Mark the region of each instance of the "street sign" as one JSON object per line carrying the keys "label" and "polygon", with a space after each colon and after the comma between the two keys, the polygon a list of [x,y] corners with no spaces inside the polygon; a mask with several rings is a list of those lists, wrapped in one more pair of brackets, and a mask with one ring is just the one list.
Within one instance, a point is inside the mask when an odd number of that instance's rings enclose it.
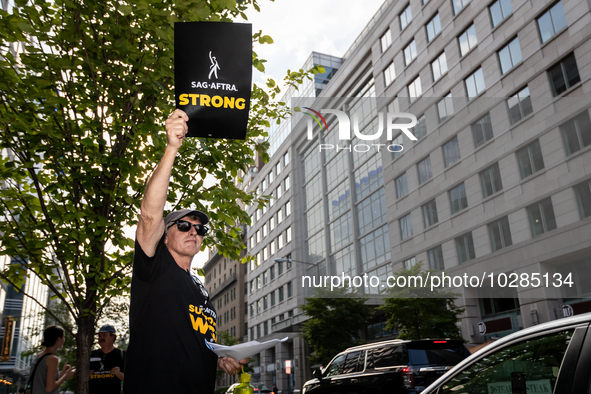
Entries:
{"label": "street sign", "polygon": [[13,338],[14,330],[14,324],[15,322],[13,317],[7,317],[4,321],[4,337],[2,343],[2,347],[0,353],[0,362],[9,362],[11,354]]}

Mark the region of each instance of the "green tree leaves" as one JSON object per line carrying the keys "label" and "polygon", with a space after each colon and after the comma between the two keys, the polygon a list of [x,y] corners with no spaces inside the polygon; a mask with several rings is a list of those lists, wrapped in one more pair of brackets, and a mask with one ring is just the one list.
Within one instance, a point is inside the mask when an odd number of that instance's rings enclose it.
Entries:
{"label": "green tree leaves", "polygon": [[[128,291],[134,240],[127,235],[124,227],[136,225],[145,181],[161,157],[165,146],[164,121],[174,108],[173,29],[175,21],[232,21],[258,0],[193,0],[185,1],[109,0],[96,2],[19,0],[11,13],[0,11],[0,47],[6,55],[0,59],[0,148],[10,155],[0,160],[0,202],[4,215],[0,221],[0,252],[14,257],[20,267],[34,272],[61,300],[76,323],[78,346],[78,392],[85,393],[88,375],[84,367],[94,324],[110,297]],[[246,141],[189,140],[184,144],[173,170],[169,199],[173,209],[189,207],[211,212],[213,236],[205,239],[204,246],[214,246],[225,256],[238,259],[243,248],[241,224],[249,220],[244,208],[251,204],[265,204],[267,199],[254,197],[242,189],[238,177],[254,165],[255,151],[267,160],[268,142],[258,142],[270,120],[289,116],[289,109],[274,100],[280,91],[276,86],[268,93],[254,84]],[[21,283],[26,271],[10,266],[0,277],[14,283]],[[284,83],[295,85],[310,77],[307,72],[290,75]],[[260,43],[272,43],[271,37],[260,35],[252,39]],[[253,65],[262,70],[265,61],[254,54]],[[8,49],[22,45],[28,50],[15,55]],[[204,187],[204,180],[209,175],[215,179],[215,185]]]}
{"label": "green tree leaves", "polygon": [[[411,286],[421,281],[406,281],[410,285],[404,288],[392,287],[389,292],[390,297],[385,299],[385,305],[380,307],[388,317],[387,329],[391,330],[395,328],[399,331],[401,339],[446,338],[462,339],[460,330],[458,326],[459,316],[464,310],[457,307],[454,302],[458,295],[437,289],[433,291],[428,287]],[[421,262],[408,269],[404,268],[395,273],[395,276],[414,277],[421,277],[426,281],[427,271],[421,271]]]}
{"label": "green tree leaves", "polygon": [[318,297],[306,298],[302,309],[309,319],[302,324],[303,337],[307,340],[314,350],[310,357],[312,363],[319,363],[325,366],[337,353],[357,344],[360,337],[361,331],[370,315],[370,311],[365,304],[366,299],[356,297],[345,289],[339,288],[323,296],[331,296],[340,298],[322,298]]}

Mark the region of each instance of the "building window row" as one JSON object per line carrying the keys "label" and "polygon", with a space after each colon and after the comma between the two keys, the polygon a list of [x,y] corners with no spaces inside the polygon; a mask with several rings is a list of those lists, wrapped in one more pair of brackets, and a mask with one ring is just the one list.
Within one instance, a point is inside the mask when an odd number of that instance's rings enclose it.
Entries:
{"label": "building window row", "polygon": [[291,281],[277,288],[256,301],[251,303],[249,308],[250,310],[250,317],[254,317],[256,315],[261,313],[269,308],[274,306],[283,301],[292,297],[293,295],[293,281]]}
{"label": "building window row", "polygon": [[276,215],[274,214],[252,235],[249,238],[249,248],[252,249],[258,244],[274,230],[276,226],[283,222],[283,220],[291,215],[291,200],[289,200],[277,211]]}
{"label": "building window row", "polygon": [[[555,215],[551,198],[546,198],[525,208],[528,218],[532,238],[553,230],[557,228]],[[495,252],[501,249],[511,246],[513,243],[509,218],[506,216],[486,225],[487,226],[491,248],[491,252]],[[591,217],[591,180],[587,180],[573,187],[579,210],[581,220]],[[459,236],[454,239],[458,262],[461,264],[476,258],[474,242],[472,232],[468,232]],[[427,255],[430,269],[437,270],[443,270],[444,266],[442,245],[439,245],[427,251]],[[405,268],[409,268],[408,262],[412,262],[412,258],[404,261]],[[429,209],[430,202],[423,206],[424,209]],[[408,215],[401,219],[401,223],[407,219]]]}
{"label": "building window row", "polygon": [[[561,1],[560,0],[536,20],[538,26],[542,43],[544,43],[568,26]],[[502,49],[497,52],[502,74],[507,73],[523,60],[518,37],[514,37]],[[457,38],[461,57],[465,56],[479,44],[474,23],[471,23]],[[498,0],[489,5],[489,10],[493,28],[497,26],[513,12],[510,0]],[[427,36],[427,42],[430,43],[441,31],[441,24],[439,12],[425,25]],[[434,83],[447,71],[447,64],[444,53],[431,63]],[[577,83],[578,74],[570,79],[564,70],[556,70],[557,74],[565,74],[557,77],[559,81],[555,94],[560,94],[560,89],[568,89],[570,85]],[[407,67],[417,55],[416,41],[414,40],[403,49],[405,64]],[[410,3],[400,15],[401,28],[404,29],[412,19]],[[452,0],[454,15],[464,8],[470,0]],[[416,82],[421,80],[417,78],[412,84],[408,86],[410,100],[421,95],[416,93]],[[475,89],[468,89],[468,97],[476,97],[470,93],[478,91],[479,84],[473,84]],[[392,42],[391,33],[388,29],[388,48]],[[392,82],[394,78],[389,78],[386,86]]]}

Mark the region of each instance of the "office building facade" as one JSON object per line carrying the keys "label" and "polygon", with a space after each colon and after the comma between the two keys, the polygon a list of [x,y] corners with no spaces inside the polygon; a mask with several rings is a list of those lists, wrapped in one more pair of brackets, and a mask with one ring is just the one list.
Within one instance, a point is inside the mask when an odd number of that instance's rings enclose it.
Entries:
{"label": "office building facade", "polygon": [[[466,311],[461,315],[461,334],[470,343],[477,344],[535,324],[591,310],[589,282],[591,278],[591,123],[590,118],[591,4],[581,0],[523,2],[512,0],[490,1],[412,0],[404,2],[387,1],[346,55],[341,66],[316,99],[309,99],[305,105],[318,111],[323,108],[340,109],[352,119],[355,112],[361,135],[372,135],[379,127],[379,113],[413,113],[419,122],[412,130],[418,141],[412,141],[398,130],[388,142],[384,131],[378,148],[352,134],[352,140],[339,141],[339,122],[334,115],[325,115],[328,128],[312,123],[311,139],[306,114],[296,114],[291,120],[291,132],[251,183],[251,189],[276,196],[273,205],[259,212],[253,210],[253,226],[248,230],[249,252],[257,257],[258,264],[249,268],[249,338],[280,338],[284,332],[297,332],[298,324],[305,319],[299,308],[310,289],[302,288],[302,275],[369,275],[385,279],[402,268],[417,264],[454,277],[481,277],[483,286],[450,286],[459,296],[456,303]],[[284,346],[280,352],[294,355],[295,388],[311,376],[311,366],[306,363],[306,343],[294,335],[293,348]],[[268,370],[279,357],[275,354],[261,354],[260,380],[269,383],[273,378]],[[294,263],[279,276],[276,257],[289,257]],[[379,288],[362,288],[379,305]],[[557,287],[536,282],[560,276],[562,282]],[[281,305],[277,305],[281,287],[284,291]],[[402,153],[393,146],[403,145]]]}

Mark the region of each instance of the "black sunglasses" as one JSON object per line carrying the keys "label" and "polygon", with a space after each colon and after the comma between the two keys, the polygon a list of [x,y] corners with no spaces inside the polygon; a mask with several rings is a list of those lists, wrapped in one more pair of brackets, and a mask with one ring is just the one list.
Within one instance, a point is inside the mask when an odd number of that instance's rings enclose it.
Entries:
{"label": "black sunglasses", "polygon": [[194,224],[190,222],[183,220],[178,220],[176,221],[177,229],[181,232],[186,232],[190,231],[191,227],[194,227],[198,235],[203,236],[204,236],[208,233],[209,229],[207,226],[200,224]]}

